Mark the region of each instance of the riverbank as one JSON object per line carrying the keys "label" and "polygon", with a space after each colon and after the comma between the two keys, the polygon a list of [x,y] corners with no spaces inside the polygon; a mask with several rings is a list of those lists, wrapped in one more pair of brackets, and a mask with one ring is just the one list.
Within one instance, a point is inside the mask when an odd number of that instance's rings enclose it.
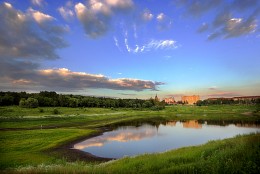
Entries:
{"label": "riverbank", "polygon": [[3,171],[5,173],[105,173],[103,174],[112,173],[135,173],[209,173],[258,173],[260,168],[259,164],[260,156],[259,158],[260,150],[259,148],[260,144],[260,134],[251,134],[249,135],[237,136],[233,138],[215,141],[211,141],[203,145],[198,146],[186,147],[162,153],[140,155],[135,157],[126,157],[121,159],[99,164],[93,164],[82,162],[71,162],[73,163],[66,162],[54,164],[44,164],[33,166],[31,165]]}
{"label": "riverbank", "polygon": [[[72,150],[69,154],[63,147],[67,147],[75,142],[87,137],[100,133],[103,127],[112,128],[118,124],[126,123],[147,121],[154,123],[170,120],[206,120],[217,121],[221,120],[230,121],[239,121],[243,123],[260,120],[259,113],[255,112],[258,106],[247,106],[243,105],[231,106],[226,106],[212,106],[206,107],[184,106],[178,106],[168,107],[162,111],[139,110],[119,109],[116,110],[99,108],[57,108],[61,111],[59,115],[48,115],[53,108],[43,108],[44,113],[38,111],[39,109],[32,110],[23,108],[16,111],[16,107],[1,107],[0,112],[1,124],[0,122],[1,134],[0,142],[1,148],[1,156],[0,158],[1,170],[9,168],[17,169],[21,167],[42,165],[46,166],[53,165],[65,166],[70,164],[79,165],[79,169],[81,164],[85,164],[81,167],[88,166],[95,166],[100,163],[98,160],[84,160],[87,156],[80,157],[81,153],[74,155]],[[82,161],[77,163],[67,163],[76,160]],[[244,112],[251,113],[245,115]],[[105,161],[108,159],[102,160],[100,161]]]}

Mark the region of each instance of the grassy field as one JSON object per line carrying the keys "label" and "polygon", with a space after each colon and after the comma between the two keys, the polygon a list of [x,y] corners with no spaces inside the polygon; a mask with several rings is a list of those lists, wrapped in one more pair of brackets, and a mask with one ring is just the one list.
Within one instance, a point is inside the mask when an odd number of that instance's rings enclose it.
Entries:
{"label": "grassy field", "polygon": [[0,107],[0,146],[0,158],[1,170],[4,171],[11,168],[8,172],[34,173],[38,172],[61,173],[68,171],[68,173],[78,172],[103,173],[125,173],[125,171],[130,171],[127,173],[163,173],[183,171],[205,173],[209,171],[219,173],[220,170],[225,169],[227,173],[246,171],[252,171],[259,170],[260,158],[260,138],[259,134],[254,135],[242,136],[227,140],[211,142],[203,146],[183,148],[165,153],[149,155],[144,155],[133,158],[126,158],[112,162],[98,164],[86,162],[78,162],[68,163],[66,159],[54,155],[50,155],[44,152],[74,140],[94,134],[100,131],[98,128],[115,124],[139,120],[147,121],[188,120],[192,119],[201,120],[217,120],[254,121],[260,121],[259,106],[233,105],[218,106],[199,107],[191,106],[178,106],[168,107],[164,110],[160,111],[122,109],[90,108],[55,108],[59,111],[58,115],[53,113],[54,108],[38,108],[32,109],[20,108],[15,106],[9,107]]}

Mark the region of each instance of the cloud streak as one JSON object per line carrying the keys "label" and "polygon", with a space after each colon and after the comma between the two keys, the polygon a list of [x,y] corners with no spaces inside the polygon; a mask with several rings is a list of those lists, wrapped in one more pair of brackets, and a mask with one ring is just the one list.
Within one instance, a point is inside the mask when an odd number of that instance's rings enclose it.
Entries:
{"label": "cloud streak", "polygon": [[135,47],[130,47],[128,41],[127,36],[125,39],[125,44],[126,50],[130,53],[138,53],[154,51],[160,50],[164,50],[177,49],[178,47],[177,41],[171,40],[172,39],[166,40],[152,40],[149,42],[143,45],[140,45],[136,44]]}

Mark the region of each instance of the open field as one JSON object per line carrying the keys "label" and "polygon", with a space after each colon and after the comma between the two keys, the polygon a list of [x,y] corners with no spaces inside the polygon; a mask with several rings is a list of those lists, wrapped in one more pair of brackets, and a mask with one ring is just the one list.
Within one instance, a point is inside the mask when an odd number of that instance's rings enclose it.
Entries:
{"label": "open field", "polygon": [[242,136],[227,140],[211,142],[203,146],[183,148],[165,153],[149,155],[144,155],[133,158],[126,158],[112,162],[98,164],[91,162],[75,162],[69,163],[64,155],[57,153],[49,153],[50,150],[84,137],[87,137],[102,132],[102,128],[121,123],[135,121],[149,121],[186,120],[194,119],[199,120],[213,120],[239,121],[243,122],[260,120],[259,106],[253,105],[248,106],[244,105],[225,105],[221,106],[196,107],[194,106],[172,106],[160,111],[121,109],[89,108],[55,108],[60,112],[57,114],[52,113],[54,108],[42,108],[43,112],[39,108],[33,109],[14,107],[0,107],[0,125],[1,133],[0,140],[1,146],[0,150],[1,156],[0,158],[1,170],[5,170],[9,168],[13,168],[15,172],[23,172],[28,173],[43,172],[47,171],[51,173],[55,172],[59,172],[63,173],[67,171],[71,173],[74,171],[80,172],[107,173],[124,173],[124,171],[143,173],[159,173],[194,171],[207,173],[207,171],[215,171],[217,174],[222,168],[228,173],[242,170],[251,172],[259,170],[260,138],[259,134],[254,135]]}

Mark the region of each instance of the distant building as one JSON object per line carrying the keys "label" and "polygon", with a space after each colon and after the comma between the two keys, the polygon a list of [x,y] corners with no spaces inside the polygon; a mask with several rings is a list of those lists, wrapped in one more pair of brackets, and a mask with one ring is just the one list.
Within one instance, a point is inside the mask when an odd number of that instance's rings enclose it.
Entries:
{"label": "distant building", "polygon": [[236,101],[250,101],[260,99],[260,96],[244,96],[242,97],[233,97],[233,100]]}
{"label": "distant building", "polygon": [[237,97],[227,98],[222,97],[218,98],[208,98],[207,100],[211,101],[222,100],[222,101],[227,100],[242,101],[251,101],[255,100],[260,99],[260,96],[245,96],[241,97]]}
{"label": "distant building", "polygon": [[160,100],[157,95],[156,93],[155,100],[157,102],[161,101]]}
{"label": "distant building", "polygon": [[175,104],[176,103],[174,99],[174,97],[168,97],[170,98],[166,98],[164,99],[165,103],[170,104],[168,105]]}
{"label": "distant building", "polygon": [[220,100],[233,100],[233,98],[226,98],[220,97],[222,98],[208,98],[207,100],[213,101]]}
{"label": "distant building", "polygon": [[200,101],[200,96],[198,95],[195,95],[191,96],[182,96],[182,103],[185,103],[190,105],[195,104],[199,99]]}

